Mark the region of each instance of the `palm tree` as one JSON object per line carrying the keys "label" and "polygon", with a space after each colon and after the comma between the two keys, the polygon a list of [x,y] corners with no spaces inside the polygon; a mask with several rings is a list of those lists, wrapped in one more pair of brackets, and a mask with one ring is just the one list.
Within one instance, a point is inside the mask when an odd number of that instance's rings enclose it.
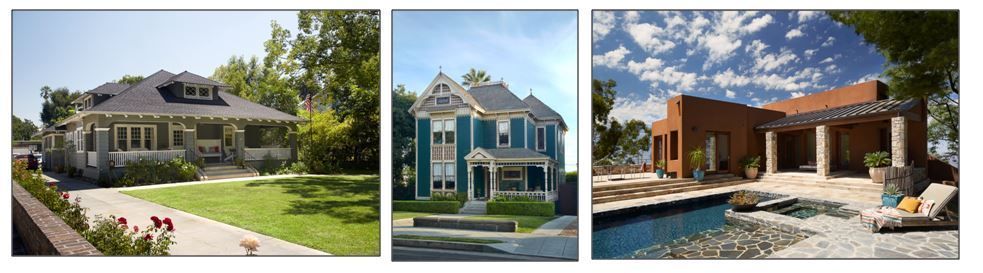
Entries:
{"label": "palm tree", "polygon": [[483,70],[477,70],[474,68],[470,68],[469,72],[461,76],[463,80],[462,85],[467,86],[474,86],[485,82],[489,82],[491,77]]}
{"label": "palm tree", "polygon": [[46,101],[48,100],[51,95],[52,91],[50,87],[48,86],[44,86],[40,89],[41,93],[41,97]]}

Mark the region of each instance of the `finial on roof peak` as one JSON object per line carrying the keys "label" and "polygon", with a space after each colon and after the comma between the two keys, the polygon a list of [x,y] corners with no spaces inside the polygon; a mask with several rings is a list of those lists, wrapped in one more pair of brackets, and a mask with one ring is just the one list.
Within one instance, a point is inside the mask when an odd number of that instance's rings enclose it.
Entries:
{"label": "finial on roof peak", "polygon": [[531,88],[529,88],[529,95],[532,96],[533,94],[533,89]]}
{"label": "finial on roof peak", "polygon": [[439,73],[442,73],[442,65],[439,65],[438,70],[439,68]]}

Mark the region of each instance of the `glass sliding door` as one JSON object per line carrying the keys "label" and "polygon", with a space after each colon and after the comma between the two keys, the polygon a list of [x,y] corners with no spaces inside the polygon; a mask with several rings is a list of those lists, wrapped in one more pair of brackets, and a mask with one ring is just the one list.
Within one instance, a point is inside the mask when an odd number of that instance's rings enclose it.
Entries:
{"label": "glass sliding door", "polygon": [[729,170],[730,153],[729,152],[729,133],[719,132],[708,132],[706,136],[705,147],[707,162],[705,167],[708,172],[725,172]]}

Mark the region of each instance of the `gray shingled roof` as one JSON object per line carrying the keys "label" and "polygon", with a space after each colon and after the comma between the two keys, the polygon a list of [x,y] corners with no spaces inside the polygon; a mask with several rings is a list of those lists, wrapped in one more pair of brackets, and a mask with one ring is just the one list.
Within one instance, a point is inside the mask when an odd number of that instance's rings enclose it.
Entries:
{"label": "gray shingled roof", "polygon": [[521,110],[529,109],[529,106],[522,101],[503,85],[501,84],[490,84],[470,88],[468,91],[483,108],[487,111]]}
{"label": "gray shingled roof", "polygon": [[157,87],[165,86],[175,82],[187,83],[207,85],[225,87],[229,87],[229,85],[219,82],[191,73],[187,71],[185,71],[173,76],[160,84]]}
{"label": "gray shingled roof", "polygon": [[[212,101],[181,98],[166,90],[158,89],[162,84],[179,79],[199,80],[205,78],[184,71],[184,76],[179,77],[169,72],[162,70],[149,76],[113,97],[82,112],[112,112],[169,115],[182,115],[205,116],[290,121],[303,121],[300,118],[244,99],[221,91],[214,93],[217,97]],[[217,83],[221,86],[225,84]]]}
{"label": "gray shingled roof", "polygon": [[92,94],[96,94],[115,95],[123,91],[131,85],[118,83],[108,82],[86,92]]}
{"label": "gray shingled roof", "polygon": [[536,117],[540,119],[561,119],[562,121],[562,116],[555,111],[537,98],[531,94],[522,100],[530,107],[532,114]]}
{"label": "gray shingled roof", "polygon": [[548,156],[532,150],[525,148],[497,148],[495,149],[483,149],[486,151],[492,156],[498,159],[547,159]]}
{"label": "gray shingled roof", "polygon": [[821,110],[792,115],[756,126],[756,129],[769,129],[817,123],[857,117],[889,113],[899,113],[910,109],[920,102],[916,99],[898,100],[888,99],[844,106]]}

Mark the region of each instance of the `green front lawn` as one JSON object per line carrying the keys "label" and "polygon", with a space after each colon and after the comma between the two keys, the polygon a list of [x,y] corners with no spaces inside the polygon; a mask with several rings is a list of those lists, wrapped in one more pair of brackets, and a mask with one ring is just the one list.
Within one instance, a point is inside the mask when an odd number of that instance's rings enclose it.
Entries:
{"label": "green front lawn", "polygon": [[469,219],[482,219],[505,220],[513,220],[517,221],[518,225],[517,232],[522,233],[531,233],[539,227],[558,217],[528,216],[506,215],[485,215],[481,216],[476,216],[466,217]]}
{"label": "green front lawn", "polygon": [[434,213],[413,212],[397,211],[393,211],[393,220],[398,220],[410,218],[411,218],[434,215]]}
{"label": "green front lawn", "polygon": [[280,239],[337,255],[366,255],[371,256],[380,254],[380,214],[379,175],[331,175],[327,176],[313,176],[182,186],[154,189],[127,191],[123,193],[200,216]]}

